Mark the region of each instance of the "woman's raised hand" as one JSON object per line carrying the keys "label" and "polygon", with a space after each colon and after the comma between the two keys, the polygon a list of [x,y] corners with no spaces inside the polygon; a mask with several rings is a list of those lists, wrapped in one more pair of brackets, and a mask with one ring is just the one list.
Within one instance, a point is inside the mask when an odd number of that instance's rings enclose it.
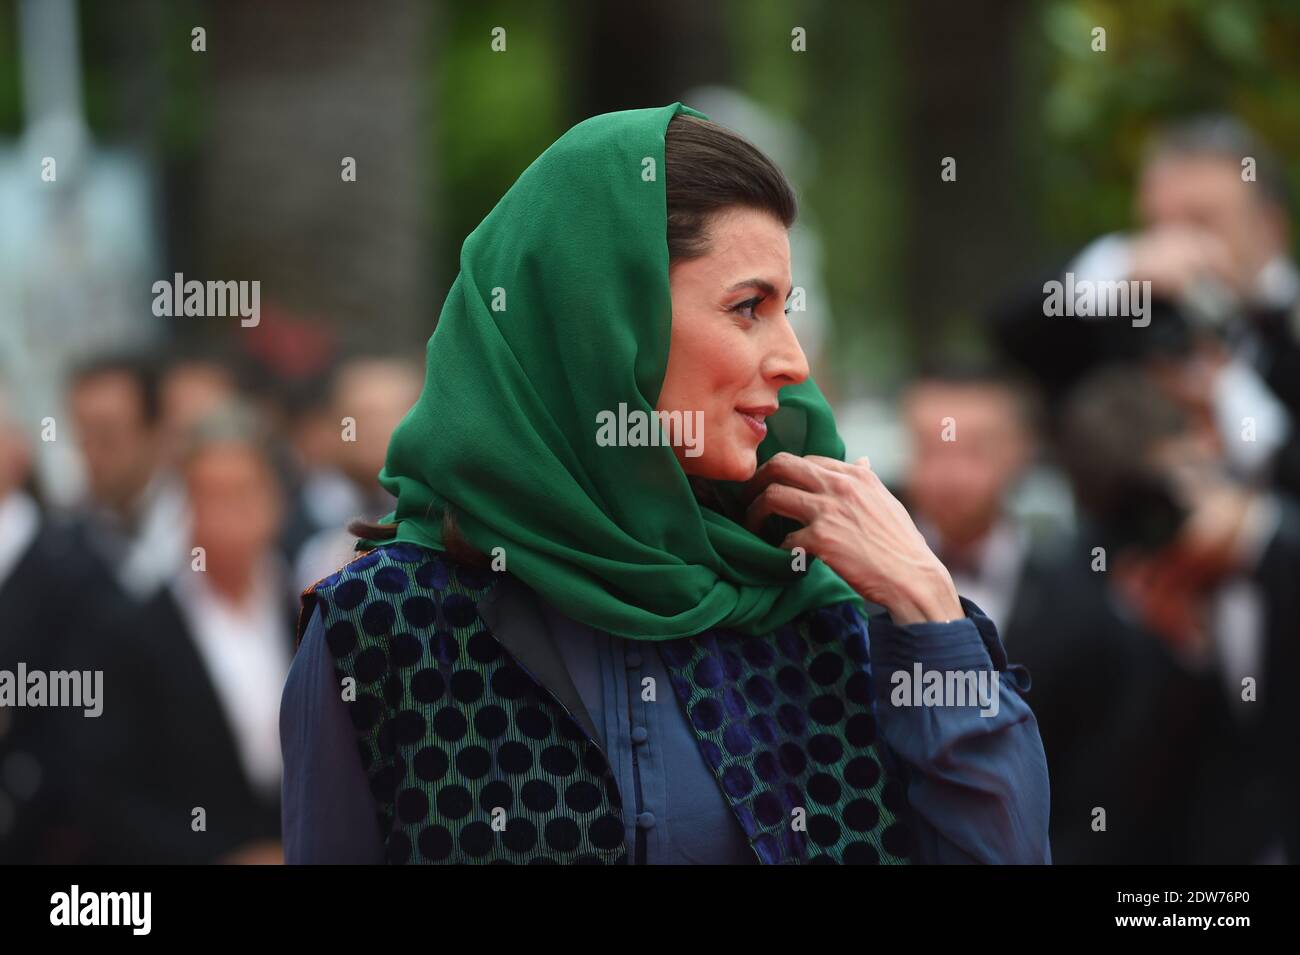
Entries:
{"label": "woman's raised hand", "polygon": [[781,546],[788,549],[799,548],[825,562],[865,599],[885,607],[897,624],[960,619],[965,615],[948,571],[930,549],[902,504],[889,492],[864,457],[851,464],[828,457],[779,452],[762,465],[746,485],[746,526],[754,533],[771,514],[783,515],[805,525],[787,536]]}

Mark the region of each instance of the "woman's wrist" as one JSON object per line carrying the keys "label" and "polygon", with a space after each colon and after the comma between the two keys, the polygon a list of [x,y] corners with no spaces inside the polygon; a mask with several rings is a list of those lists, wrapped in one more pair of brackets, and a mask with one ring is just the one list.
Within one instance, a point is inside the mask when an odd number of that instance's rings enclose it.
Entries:
{"label": "woman's wrist", "polygon": [[963,618],[965,613],[950,576],[943,566],[938,564],[933,572],[911,581],[901,589],[898,596],[885,605],[893,621],[900,625],[931,622],[949,622]]}

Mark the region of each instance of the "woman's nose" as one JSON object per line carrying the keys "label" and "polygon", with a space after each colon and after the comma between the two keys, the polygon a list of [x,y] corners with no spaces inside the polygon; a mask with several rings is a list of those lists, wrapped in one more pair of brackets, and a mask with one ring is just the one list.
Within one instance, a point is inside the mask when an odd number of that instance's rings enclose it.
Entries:
{"label": "woman's nose", "polygon": [[797,384],[808,378],[810,371],[806,357],[789,321],[786,319],[779,323],[779,330],[773,330],[778,339],[774,341],[765,361],[764,376],[772,380],[780,380],[782,384]]}

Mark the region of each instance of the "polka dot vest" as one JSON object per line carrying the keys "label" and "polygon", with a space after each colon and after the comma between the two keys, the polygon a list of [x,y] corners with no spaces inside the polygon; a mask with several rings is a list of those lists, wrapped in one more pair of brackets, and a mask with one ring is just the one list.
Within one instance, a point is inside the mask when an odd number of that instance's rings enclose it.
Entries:
{"label": "polka dot vest", "polygon": [[[626,864],[622,797],[600,748],[559,701],[512,658],[486,627],[476,608],[501,575],[467,566],[418,545],[393,542],[370,551],[305,591],[300,635],[317,605],[351,716],[391,863]],[[910,843],[903,787],[876,736],[865,622],[850,603],[818,609],[762,638],[721,630],[657,644],[702,754],[758,858],[763,863],[906,863]]]}

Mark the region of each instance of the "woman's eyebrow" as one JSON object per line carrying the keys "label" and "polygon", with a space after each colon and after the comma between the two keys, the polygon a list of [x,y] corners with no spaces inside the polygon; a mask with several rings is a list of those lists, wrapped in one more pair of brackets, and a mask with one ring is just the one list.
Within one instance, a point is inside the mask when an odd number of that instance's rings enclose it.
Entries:
{"label": "woman's eyebrow", "polygon": [[[766,280],[759,278],[750,278],[736,283],[725,290],[726,293],[734,292],[744,288],[756,288],[770,296],[776,295],[777,291],[776,287],[771,283]],[[784,298],[789,298],[792,293],[793,288],[785,294]]]}

